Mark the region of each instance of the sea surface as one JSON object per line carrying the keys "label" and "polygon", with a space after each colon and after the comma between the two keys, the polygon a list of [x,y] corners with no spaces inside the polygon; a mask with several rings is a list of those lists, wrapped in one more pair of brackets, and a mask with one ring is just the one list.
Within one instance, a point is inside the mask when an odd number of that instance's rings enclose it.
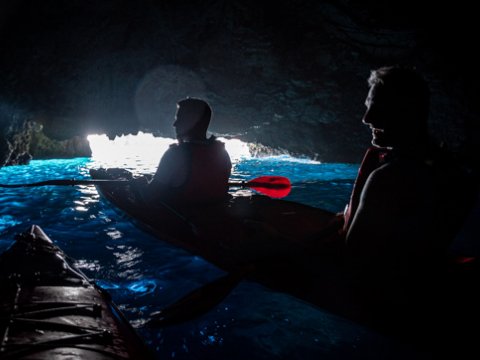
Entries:
{"label": "sea surface", "polygon": [[[115,301],[159,359],[399,359],[413,357],[407,347],[378,333],[283,293],[275,292],[251,282],[243,281],[217,306],[205,315],[181,324],[153,330],[143,326],[153,313],[176,301],[189,292],[223,275],[222,271],[202,259],[170,245],[140,230],[101,198],[93,186],[44,186],[40,187],[9,189],[0,187],[0,254],[12,243],[15,234],[27,230],[31,224],[37,224],[70,256],[76,260],[76,265],[102,287],[109,291]],[[358,168],[358,164],[324,164],[316,161],[288,156],[250,157],[247,145],[233,140],[228,146],[233,162],[232,180],[249,180],[262,175],[278,175],[288,177],[292,183],[292,192],[285,199],[299,202],[337,212],[342,211],[348,200]],[[0,184],[21,184],[53,179],[89,179],[88,169],[102,167],[123,167],[140,174],[153,173],[163,152],[173,140],[169,139],[122,137],[114,143],[101,136],[91,138],[93,158],[34,160],[27,166],[4,167],[0,169]],[[233,195],[248,195],[248,191],[244,190]]]}

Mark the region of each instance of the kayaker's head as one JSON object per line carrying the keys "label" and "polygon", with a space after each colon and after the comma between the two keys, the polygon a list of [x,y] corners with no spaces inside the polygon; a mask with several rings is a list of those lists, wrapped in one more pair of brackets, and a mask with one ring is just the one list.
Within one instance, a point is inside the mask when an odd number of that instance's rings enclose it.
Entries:
{"label": "kayaker's head", "polygon": [[198,140],[206,140],[206,134],[210,121],[212,115],[212,111],[210,105],[206,101],[195,98],[187,98],[177,102],[177,109],[173,125],[175,129],[177,138],[179,141]]}
{"label": "kayaker's head", "polygon": [[370,88],[365,104],[367,108],[362,120],[364,124],[369,125],[372,131],[372,144],[377,147],[392,148],[410,148],[426,144],[428,137],[427,127],[429,110],[429,89],[425,80],[412,68],[397,66],[383,67],[372,71],[368,81]]}

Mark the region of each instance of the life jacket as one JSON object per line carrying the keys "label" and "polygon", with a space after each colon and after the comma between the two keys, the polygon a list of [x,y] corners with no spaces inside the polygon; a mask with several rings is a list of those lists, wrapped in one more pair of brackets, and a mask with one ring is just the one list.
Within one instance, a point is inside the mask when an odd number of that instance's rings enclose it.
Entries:
{"label": "life jacket", "polygon": [[352,222],[360,201],[360,196],[367,180],[371,173],[385,163],[389,150],[371,146],[368,148],[366,152],[359,168],[350,199],[349,203],[346,208],[344,214],[344,220],[343,233],[346,234]]}
{"label": "life jacket", "polygon": [[186,142],[179,145],[183,147],[189,159],[189,167],[187,175],[187,180],[179,187],[175,189],[174,194],[175,202],[186,203],[192,203],[213,202],[225,199],[228,193],[228,181],[231,171],[231,161],[223,143],[213,139],[205,142]]}

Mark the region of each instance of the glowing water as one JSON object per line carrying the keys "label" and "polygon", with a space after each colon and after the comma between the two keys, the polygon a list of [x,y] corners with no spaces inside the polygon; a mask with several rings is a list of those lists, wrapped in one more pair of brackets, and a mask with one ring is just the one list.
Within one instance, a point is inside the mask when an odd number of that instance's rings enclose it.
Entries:
{"label": "glowing water", "polygon": [[[111,293],[113,298],[133,324],[140,326],[149,318],[150,314],[177,300],[190,291],[220,276],[222,272],[203,260],[156,239],[134,227],[128,220],[100,198],[94,187],[84,186],[66,187],[51,186],[34,188],[0,189],[0,252],[8,246],[16,233],[26,230],[31,223],[39,224],[52,239],[68,254],[77,260],[77,265]],[[257,284],[242,282],[221,304],[205,315],[186,323],[162,329],[139,329],[141,334],[156,353],[158,359],[251,359],[284,358],[293,359],[384,358],[394,354],[398,357],[398,347],[380,347],[379,352],[371,349],[386,340],[350,322],[336,317],[286,295],[269,291]],[[289,177],[294,185],[289,199],[336,211],[342,210],[350,192],[358,166],[343,164],[326,164],[288,157],[253,158],[243,151],[248,148],[245,144],[233,142],[241,151],[234,159],[233,178],[248,179],[262,175],[275,174]],[[160,147],[166,148],[172,140],[151,139],[155,145],[134,137],[125,137],[119,141],[120,146],[103,141],[103,151],[94,146],[94,159],[81,158],[66,160],[32,161],[31,165],[4,168],[0,169],[0,183],[23,183],[52,179],[88,178],[88,168],[121,166],[140,172],[153,172],[161,155]],[[134,143],[148,151],[152,156],[138,155],[132,147]],[[114,152],[117,159],[108,158]]]}

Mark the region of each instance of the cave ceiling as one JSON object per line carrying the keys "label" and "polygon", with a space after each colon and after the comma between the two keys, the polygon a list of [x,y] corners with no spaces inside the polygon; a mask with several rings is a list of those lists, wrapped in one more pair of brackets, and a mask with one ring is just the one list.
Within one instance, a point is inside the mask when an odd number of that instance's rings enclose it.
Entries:
{"label": "cave ceiling", "polygon": [[465,125],[474,123],[478,113],[476,102],[478,56],[474,50],[474,14],[460,3],[419,6],[420,2],[411,0],[387,2],[351,0],[309,1],[173,1],[79,0],[61,1],[46,0],[42,1],[2,1],[0,7],[1,54],[0,59],[0,132],[12,131],[11,124],[26,118],[42,125],[45,135],[58,140],[95,133],[105,133],[111,136],[145,130],[163,136],[173,136],[172,125],[176,102],[187,96],[203,97],[210,102],[214,111],[211,131],[295,153],[312,156],[324,161],[358,161],[369,142],[369,133],[361,124],[369,70],[383,65],[403,63],[415,66],[425,75],[432,88],[431,128],[437,138],[456,147],[462,147],[466,134]]}

